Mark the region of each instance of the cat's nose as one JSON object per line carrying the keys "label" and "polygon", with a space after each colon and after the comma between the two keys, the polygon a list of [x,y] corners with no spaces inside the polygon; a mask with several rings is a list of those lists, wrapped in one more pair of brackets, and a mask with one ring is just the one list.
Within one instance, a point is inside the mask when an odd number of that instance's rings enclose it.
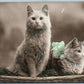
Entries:
{"label": "cat's nose", "polygon": [[38,22],[36,21],[37,26],[38,24]]}
{"label": "cat's nose", "polygon": [[36,22],[36,25],[39,25],[39,22]]}
{"label": "cat's nose", "polygon": [[36,20],[36,24],[39,24],[39,20]]}

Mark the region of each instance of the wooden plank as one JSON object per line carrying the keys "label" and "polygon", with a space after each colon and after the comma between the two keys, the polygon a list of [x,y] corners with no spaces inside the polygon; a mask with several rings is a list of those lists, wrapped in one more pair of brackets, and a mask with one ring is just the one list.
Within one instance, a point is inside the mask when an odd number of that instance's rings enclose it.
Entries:
{"label": "wooden plank", "polygon": [[37,77],[35,78],[27,77],[13,76],[0,76],[0,83],[38,83],[36,82],[41,83],[48,83],[53,82],[51,83],[62,82],[84,82],[84,75],[72,75],[68,76],[64,76],[50,77]]}

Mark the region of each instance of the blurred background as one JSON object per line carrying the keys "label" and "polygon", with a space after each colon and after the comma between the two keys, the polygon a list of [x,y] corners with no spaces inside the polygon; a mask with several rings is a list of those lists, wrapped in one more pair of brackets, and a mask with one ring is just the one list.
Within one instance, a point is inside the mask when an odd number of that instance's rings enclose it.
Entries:
{"label": "blurred background", "polygon": [[0,66],[4,66],[3,67],[10,65],[13,60],[16,49],[20,44],[24,38],[24,35],[26,27],[26,21],[27,13],[27,9],[26,9],[29,4],[32,8],[36,9],[41,10],[44,4],[48,4],[49,8],[50,15],[52,26],[52,41],[63,41],[61,40],[65,41],[65,43],[69,42],[69,41],[75,37],[76,37],[81,41],[83,41],[84,39],[84,8],[84,2],[12,2],[14,3],[8,2],[0,2]]}

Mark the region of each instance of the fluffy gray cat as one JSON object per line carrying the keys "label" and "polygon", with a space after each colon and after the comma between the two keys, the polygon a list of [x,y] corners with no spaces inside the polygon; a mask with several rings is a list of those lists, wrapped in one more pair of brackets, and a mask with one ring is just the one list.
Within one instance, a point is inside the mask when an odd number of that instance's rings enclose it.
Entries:
{"label": "fluffy gray cat", "polygon": [[56,67],[57,69],[59,66],[59,71],[63,72],[61,74],[65,73],[64,74],[67,72],[72,72],[74,74],[82,74],[84,72],[83,68],[84,70],[84,42],[79,42],[77,38],[75,38],[69,42],[66,46],[64,53],[66,57],[62,59],[57,60],[58,62],[56,62],[56,60],[55,61],[55,63],[58,63],[55,65],[57,66],[54,66],[57,71]]}
{"label": "fluffy gray cat", "polygon": [[26,26],[27,24],[26,32],[24,40],[18,48],[16,54],[15,60],[13,64],[10,64],[12,65],[8,67],[8,69],[14,72],[16,72],[24,76],[28,76],[35,77],[37,76],[43,71],[47,64],[49,59],[50,46],[51,42],[51,24],[49,15],[48,10],[48,6],[46,5],[45,4],[40,12],[40,10],[36,10],[32,9],[29,5],[27,8],[27,12],[28,14],[27,18],[27,22]]}

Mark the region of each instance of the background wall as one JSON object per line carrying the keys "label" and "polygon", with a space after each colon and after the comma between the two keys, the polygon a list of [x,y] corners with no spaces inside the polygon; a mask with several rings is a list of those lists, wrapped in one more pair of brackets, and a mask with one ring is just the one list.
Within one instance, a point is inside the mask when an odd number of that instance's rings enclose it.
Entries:
{"label": "background wall", "polygon": [[26,21],[27,13],[26,9],[27,5],[29,5],[35,9],[37,9],[41,10],[41,8],[42,8],[44,4],[48,4],[49,8],[51,21],[52,25],[52,41],[60,41],[64,40],[66,43],[70,41],[70,40],[74,38],[72,37],[77,37],[80,41],[84,40],[84,9],[84,2],[18,2],[14,3],[16,2],[10,3],[9,2],[3,3],[1,1],[0,6],[0,66],[8,66],[13,60],[15,52],[17,47],[22,41],[23,40],[26,27]]}

